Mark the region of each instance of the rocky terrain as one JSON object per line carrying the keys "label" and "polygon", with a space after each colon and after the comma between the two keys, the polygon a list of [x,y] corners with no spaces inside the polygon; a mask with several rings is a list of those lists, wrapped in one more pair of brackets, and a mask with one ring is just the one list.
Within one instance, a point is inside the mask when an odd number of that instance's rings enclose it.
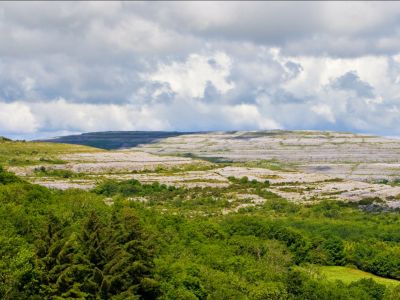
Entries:
{"label": "rocky terrain", "polygon": [[[124,180],[135,179],[145,183],[157,182],[175,186],[212,188],[225,188],[229,186],[231,177],[238,178],[246,177],[250,180],[266,181],[270,183],[268,190],[280,196],[296,202],[310,202],[325,199],[334,199],[346,201],[356,201],[368,198],[380,198],[386,206],[396,208],[400,206],[400,140],[372,136],[347,133],[307,131],[258,131],[256,132],[220,132],[177,134],[146,133],[144,137],[130,133],[128,135],[142,141],[134,147],[127,149],[63,153],[54,158],[61,161],[55,164],[42,163],[20,166],[9,166],[10,170],[32,182],[59,189],[75,188],[90,189],[104,179]],[[128,134],[88,134],[91,143],[98,143],[94,136],[102,138],[103,148],[111,148]],[[233,199],[244,202],[237,205],[257,205],[263,202],[254,195],[228,195]],[[75,140],[73,136],[67,138],[74,143],[88,144],[83,139],[85,135],[79,135]]]}
{"label": "rocky terrain", "polygon": [[290,167],[309,173],[317,173],[347,179],[369,181],[384,179],[392,179],[400,176],[400,140],[372,136],[347,133],[310,131],[260,131],[256,132],[219,132],[184,135],[163,139],[154,143],[138,145],[138,149],[155,154],[190,155],[199,157],[217,159],[221,161],[236,161],[275,160]]}

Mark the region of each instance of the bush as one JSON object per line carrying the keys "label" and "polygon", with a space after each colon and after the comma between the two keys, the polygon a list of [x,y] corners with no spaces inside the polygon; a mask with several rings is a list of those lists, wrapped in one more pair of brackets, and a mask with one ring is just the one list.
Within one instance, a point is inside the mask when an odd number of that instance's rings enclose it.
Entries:
{"label": "bush", "polygon": [[367,292],[369,296],[373,299],[379,300],[384,298],[386,288],[385,287],[385,286],[376,282],[372,279],[361,279],[357,281],[350,284],[349,287],[357,287]]}
{"label": "bush", "polygon": [[23,181],[18,177],[11,173],[6,171],[1,165],[0,167],[0,184],[4,184],[3,185],[12,183],[21,182]]}

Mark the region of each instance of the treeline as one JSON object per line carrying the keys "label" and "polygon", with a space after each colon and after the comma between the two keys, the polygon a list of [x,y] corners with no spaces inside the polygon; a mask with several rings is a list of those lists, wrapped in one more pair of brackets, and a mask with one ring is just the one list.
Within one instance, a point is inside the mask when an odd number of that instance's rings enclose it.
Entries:
{"label": "treeline", "polygon": [[[398,212],[370,214],[359,210],[356,205],[328,202],[307,206],[294,205],[265,190],[269,183],[231,179],[230,191],[251,191],[266,198],[266,204],[259,209],[249,208],[224,216],[214,213],[217,203],[230,203],[222,199],[224,190],[196,188],[192,189],[178,188],[157,184],[142,184],[134,180],[122,182],[106,181],[90,192],[75,190],[55,191],[27,183],[0,168],[0,299],[7,299],[396,299],[400,299],[400,287],[387,287],[372,280],[364,279],[348,284],[326,280],[312,265],[351,265],[382,276],[398,278],[399,262],[400,220]],[[132,201],[131,197],[146,197],[150,201],[143,203]],[[104,204],[105,197],[113,199],[113,205]],[[199,203],[191,206],[182,203]]]}

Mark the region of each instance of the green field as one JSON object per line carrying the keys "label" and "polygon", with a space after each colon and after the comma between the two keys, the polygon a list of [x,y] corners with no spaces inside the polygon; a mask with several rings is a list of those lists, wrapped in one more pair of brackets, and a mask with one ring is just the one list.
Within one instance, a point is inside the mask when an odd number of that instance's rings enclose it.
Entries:
{"label": "green field", "polygon": [[380,277],[367,272],[352,268],[340,266],[323,266],[318,269],[322,275],[326,277],[326,279],[332,281],[339,280],[347,284],[362,279],[368,279],[370,278],[379,283],[388,286],[395,286],[400,285],[400,281],[397,280]]}
{"label": "green field", "polygon": [[15,166],[32,165],[40,163],[51,163],[55,164],[60,163],[64,163],[59,157],[59,155],[72,153],[104,151],[99,149],[86,146],[66,144],[36,142],[12,141],[5,141],[0,139],[0,165],[7,166]]}

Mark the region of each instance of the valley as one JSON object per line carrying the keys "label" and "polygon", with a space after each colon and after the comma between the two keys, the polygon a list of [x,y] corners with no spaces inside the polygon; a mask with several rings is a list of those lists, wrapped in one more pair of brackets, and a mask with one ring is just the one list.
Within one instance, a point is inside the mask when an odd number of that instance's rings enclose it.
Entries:
{"label": "valley", "polygon": [[86,299],[119,297],[133,299],[139,294],[145,299],[356,299],[398,299],[400,292],[399,210],[400,206],[399,161],[400,140],[346,133],[303,131],[264,131],[260,132],[218,132],[175,134],[146,133],[144,138],[134,132],[137,143],[134,147],[122,142],[130,133],[91,133],[89,142],[102,148],[88,146],[84,136],[67,137],[72,144],[57,143],[63,139],[35,142],[0,139],[0,217],[4,221],[0,225],[0,255],[5,263],[0,266],[0,296],[5,299],[28,298],[33,295],[48,299]]}

